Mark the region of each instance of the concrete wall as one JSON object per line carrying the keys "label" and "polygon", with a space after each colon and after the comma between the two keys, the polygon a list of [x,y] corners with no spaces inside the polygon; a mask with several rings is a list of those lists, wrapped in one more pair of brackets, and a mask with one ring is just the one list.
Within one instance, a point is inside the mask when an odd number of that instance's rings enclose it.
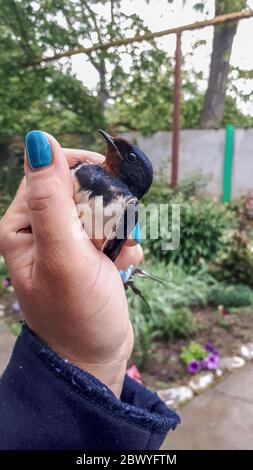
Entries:
{"label": "concrete wall", "polygon": [[[204,176],[206,180],[205,193],[220,197],[222,193],[223,170],[224,158],[225,130],[181,130],[180,145],[179,181],[197,174]],[[249,191],[253,191],[253,129],[236,129],[235,134],[235,146],[232,181],[232,197],[234,198]],[[171,167],[171,154],[172,132],[158,132],[152,136],[148,137],[144,137],[140,134],[136,132],[131,132],[125,134],[129,140],[134,141],[151,159],[154,167],[155,173],[169,178]]]}

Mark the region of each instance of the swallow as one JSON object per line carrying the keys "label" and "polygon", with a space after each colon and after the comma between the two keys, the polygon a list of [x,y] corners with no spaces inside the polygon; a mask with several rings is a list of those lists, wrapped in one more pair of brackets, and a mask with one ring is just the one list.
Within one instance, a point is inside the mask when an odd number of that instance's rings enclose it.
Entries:
{"label": "swallow", "polygon": [[[90,164],[81,162],[72,167],[71,171],[74,182],[74,198],[79,216],[86,232],[97,248],[104,252],[112,261],[116,259],[125,243],[138,221],[138,215],[141,198],[148,192],[153,180],[153,170],[151,162],[144,152],[123,137],[113,137],[104,131],[98,130],[107,143],[107,151],[105,160],[103,164]],[[105,227],[106,223],[108,227],[107,233],[103,232],[102,236],[97,238],[94,233],[95,227]],[[98,209],[95,201],[99,197],[101,202]]]}

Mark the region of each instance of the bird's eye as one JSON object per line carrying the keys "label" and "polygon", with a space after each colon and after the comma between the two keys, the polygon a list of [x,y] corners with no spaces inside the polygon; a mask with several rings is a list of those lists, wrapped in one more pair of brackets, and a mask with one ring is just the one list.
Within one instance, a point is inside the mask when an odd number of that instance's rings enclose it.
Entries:
{"label": "bird's eye", "polygon": [[133,153],[132,152],[128,154],[126,158],[128,162],[132,163],[136,163],[137,161],[137,156]]}

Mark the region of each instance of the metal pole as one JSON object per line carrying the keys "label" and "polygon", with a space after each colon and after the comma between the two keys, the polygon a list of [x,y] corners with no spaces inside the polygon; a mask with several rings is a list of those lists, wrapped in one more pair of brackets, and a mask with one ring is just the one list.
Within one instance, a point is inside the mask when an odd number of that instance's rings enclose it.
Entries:
{"label": "metal pole", "polygon": [[224,157],[224,165],[223,188],[223,197],[222,199],[223,203],[229,202],[231,198],[232,171],[233,165],[234,142],[234,126],[230,124],[231,125],[227,125],[226,130],[225,154]]}
{"label": "metal pole", "polygon": [[174,99],[173,122],[173,126],[172,149],[172,160],[171,181],[171,185],[174,189],[177,186],[178,174],[179,145],[180,133],[180,115],[181,93],[181,68],[182,60],[181,37],[181,33],[178,33],[176,37],[177,38],[176,43],[175,67],[174,90]]}

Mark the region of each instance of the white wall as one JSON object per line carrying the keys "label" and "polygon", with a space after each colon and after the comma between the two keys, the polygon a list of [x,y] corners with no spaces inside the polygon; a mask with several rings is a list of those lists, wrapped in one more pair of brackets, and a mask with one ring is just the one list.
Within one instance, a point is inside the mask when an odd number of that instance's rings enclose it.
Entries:
{"label": "white wall", "polygon": [[[202,175],[207,179],[205,190],[206,193],[219,197],[222,193],[225,137],[225,130],[182,130],[180,137],[179,181],[197,174]],[[253,129],[235,129],[235,147],[233,164],[232,187],[232,197],[234,198],[249,191],[253,190]],[[124,135],[136,143],[150,158],[154,167],[155,173],[160,174],[170,179],[172,132],[158,132],[152,136],[145,137],[136,132],[129,132]]]}

